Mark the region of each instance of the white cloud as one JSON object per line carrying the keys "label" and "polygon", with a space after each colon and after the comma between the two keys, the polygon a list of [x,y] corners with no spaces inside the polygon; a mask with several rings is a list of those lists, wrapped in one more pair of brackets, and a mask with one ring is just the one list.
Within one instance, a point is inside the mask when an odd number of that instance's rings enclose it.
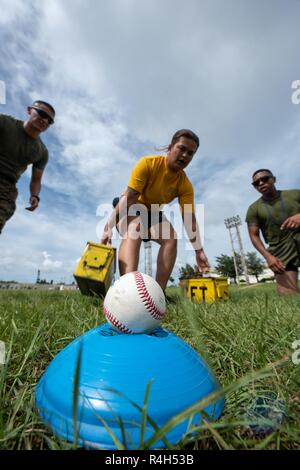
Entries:
{"label": "white cloud", "polygon": [[96,241],[96,228],[97,220],[84,215],[78,216],[64,213],[62,209],[46,214],[42,208],[32,213],[24,210],[25,201],[20,197],[17,211],[12,220],[8,222],[1,235],[0,244],[1,249],[0,256],[0,279],[14,279],[25,281],[36,282],[38,268],[41,272],[41,277],[49,279],[51,272],[51,278],[58,282],[65,280],[70,283],[73,279],[72,274],[74,272],[77,260],[83,251],[87,240]]}
{"label": "white cloud", "polygon": [[27,13],[28,9],[28,5],[27,5],[21,0],[9,0],[11,1],[4,0],[0,0],[0,8],[1,14],[0,19],[0,23],[4,24],[9,23],[17,19],[20,20],[23,16],[23,15]]}
{"label": "white cloud", "polygon": [[49,255],[46,251],[43,251],[42,256],[43,254],[44,259],[42,263],[42,268],[47,272],[55,271],[62,267],[63,263],[60,261],[52,261],[51,258],[53,256]]}
{"label": "white cloud", "polygon": [[[171,1],[122,2],[114,0],[109,3],[90,1],[88,9],[85,2],[55,1],[47,3],[44,9],[43,35],[44,47],[51,58],[52,72],[56,93],[60,91],[55,70],[59,70],[62,86],[71,76],[74,87],[84,87],[86,95],[97,97],[99,106],[108,97],[123,111],[129,130],[142,139],[149,139],[149,130],[154,141],[164,143],[175,129],[184,125],[193,126],[206,137],[212,148],[212,135],[217,130],[219,140],[227,146],[235,134],[235,147],[242,137],[236,134],[237,126],[245,133],[245,126],[259,132],[254,117],[257,112],[264,113],[267,121],[270,111],[276,109],[276,100],[286,92],[279,82],[293,69],[288,51],[294,47],[294,37],[289,28],[296,25],[291,14],[286,22],[280,22],[280,42],[278,36],[279,12],[274,8],[271,16],[268,8],[262,7],[255,1],[251,7],[245,2],[227,2],[229,6],[225,9],[222,2],[216,1],[212,4],[198,0],[189,2],[189,9],[183,3]],[[273,127],[278,126],[283,116],[272,114]],[[265,121],[264,135],[270,124]],[[263,26],[261,18],[269,19]],[[277,61],[280,54],[280,69]]]}

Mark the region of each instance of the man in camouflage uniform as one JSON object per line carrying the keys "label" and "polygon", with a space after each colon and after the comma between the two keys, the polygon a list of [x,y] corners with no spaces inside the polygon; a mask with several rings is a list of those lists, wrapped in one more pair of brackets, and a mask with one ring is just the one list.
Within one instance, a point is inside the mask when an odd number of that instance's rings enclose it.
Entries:
{"label": "man in camouflage uniform", "polygon": [[[252,177],[252,184],[262,196],[249,206],[246,217],[250,238],[254,246],[265,259],[270,269],[274,272],[277,285],[277,290],[280,295],[299,293],[298,282],[298,269],[300,265],[300,190],[296,189],[278,191],[275,186],[276,178],[269,169],[260,169],[255,172]],[[265,241],[269,246],[265,247],[260,237],[260,231]]]}
{"label": "man in camouflage uniform", "polygon": [[48,160],[48,151],[44,144],[40,138],[40,134],[48,129],[50,125],[54,123],[55,111],[51,105],[43,101],[38,100],[27,108],[28,118],[24,122],[11,116],[0,114],[0,234],[7,221],[11,218],[15,211],[16,207],[16,201],[18,193],[16,183],[29,164],[32,164],[32,171],[30,185],[29,211],[33,211],[38,207],[40,200],[39,194],[41,189],[42,176]]}

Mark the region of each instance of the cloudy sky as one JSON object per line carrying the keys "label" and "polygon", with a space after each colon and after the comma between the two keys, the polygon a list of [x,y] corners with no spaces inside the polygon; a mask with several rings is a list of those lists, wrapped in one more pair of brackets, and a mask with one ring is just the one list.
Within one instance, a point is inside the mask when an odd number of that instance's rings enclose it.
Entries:
{"label": "cloudy sky", "polygon": [[[77,260],[81,255],[87,241],[98,241],[110,201],[126,187],[131,168],[141,156],[157,154],[157,148],[168,144],[173,133],[179,128],[191,128],[200,136],[201,146],[187,170],[195,189],[197,203],[204,205],[204,220],[201,224],[205,249],[213,266],[217,255],[231,253],[228,231],[224,225],[224,218],[239,214],[243,221],[248,205],[258,197],[250,184],[252,172],[259,168],[271,168],[278,178],[278,188],[289,189],[300,187],[300,105],[296,104],[300,95],[291,85],[300,78],[299,55],[300,34],[299,30],[300,0],[185,0],[41,0],[0,0],[0,112],[24,119],[27,104],[38,98],[51,102],[57,111],[56,124],[42,137],[49,150],[50,160],[44,175],[40,208],[34,213],[26,212],[30,167],[19,182],[18,210],[7,224],[0,238],[0,279],[34,282],[39,268],[43,279],[70,282]],[[179,266],[194,261],[193,253],[182,240],[180,244],[175,277]],[[242,233],[245,251],[253,251],[243,222]]]}

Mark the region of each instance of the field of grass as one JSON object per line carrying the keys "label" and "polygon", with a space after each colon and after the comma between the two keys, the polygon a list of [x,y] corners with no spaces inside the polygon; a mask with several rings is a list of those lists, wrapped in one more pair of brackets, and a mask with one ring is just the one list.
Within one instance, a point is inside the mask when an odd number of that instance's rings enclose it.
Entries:
{"label": "field of grass", "polygon": [[[300,366],[292,362],[292,343],[300,338],[300,296],[279,298],[276,294],[274,285],[260,285],[252,288],[243,287],[231,289],[230,301],[211,304],[193,304],[181,298],[177,288],[168,289],[175,302],[168,304],[168,314],[163,326],[184,339],[202,355],[212,368],[226,393],[226,405],[221,419],[215,423],[204,422],[197,441],[189,445],[189,449],[300,449]],[[36,384],[52,359],[73,339],[104,322],[99,299],[86,297],[77,292],[63,292],[1,291],[0,296],[0,339],[6,343],[7,355],[6,365],[0,365],[0,449],[69,449],[71,445],[61,442],[45,427],[35,411],[33,397]],[[284,402],[286,417],[279,428],[268,434],[257,434],[250,429],[247,411],[256,396],[273,392]]]}

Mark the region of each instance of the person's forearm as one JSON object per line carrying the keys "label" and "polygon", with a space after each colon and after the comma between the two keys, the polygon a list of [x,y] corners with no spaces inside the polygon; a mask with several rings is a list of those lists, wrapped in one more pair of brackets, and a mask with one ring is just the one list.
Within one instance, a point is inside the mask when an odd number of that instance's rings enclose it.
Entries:
{"label": "person's forearm", "polygon": [[41,188],[41,182],[39,181],[32,181],[31,179],[30,186],[30,195],[33,196],[38,196],[40,194]]}
{"label": "person's forearm", "polygon": [[270,254],[265,247],[261,239],[258,235],[253,235],[250,237],[253,245],[262,256],[266,259]]}
{"label": "person's forearm", "polygon": [[200,231],[196,218],[194,214],[186,214],[183,216],[183,220],[186,232],[191,243],[195,251],[195,252],[203,250],[202,244],[201,241]]}
{"label": "person's forearm", "polygon": [[300,226],[300,213],[297,213],[292,216],[288,217],[283,223],[280,228],[282,229],[280,230],[291,229],[298,229]]}

